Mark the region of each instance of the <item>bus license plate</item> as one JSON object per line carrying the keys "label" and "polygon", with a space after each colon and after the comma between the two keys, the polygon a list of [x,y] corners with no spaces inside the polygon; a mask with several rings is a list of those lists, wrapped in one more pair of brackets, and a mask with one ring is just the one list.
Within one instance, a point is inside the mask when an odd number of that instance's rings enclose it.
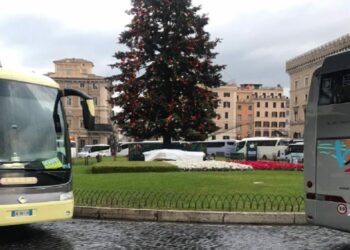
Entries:
{"label": "bus license plate", "polygon": [[11,217],[24,217],[31,216],[33,215],[33,211],[32,209],[28,209],[26,210],[15,210],[11,211]]}

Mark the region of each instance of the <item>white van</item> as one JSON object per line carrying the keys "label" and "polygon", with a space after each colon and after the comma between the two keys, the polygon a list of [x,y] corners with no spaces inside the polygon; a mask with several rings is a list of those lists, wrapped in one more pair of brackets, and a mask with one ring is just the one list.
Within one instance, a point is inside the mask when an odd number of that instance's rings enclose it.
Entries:
{"label": "white van", "polygon": [[110,145],[104,144],[97,144],[95,145],[85,145],[81,151],[77,154],[79,158],[90,157],[96,157],[97,155],[104,156],[111,156],[111,149]]}

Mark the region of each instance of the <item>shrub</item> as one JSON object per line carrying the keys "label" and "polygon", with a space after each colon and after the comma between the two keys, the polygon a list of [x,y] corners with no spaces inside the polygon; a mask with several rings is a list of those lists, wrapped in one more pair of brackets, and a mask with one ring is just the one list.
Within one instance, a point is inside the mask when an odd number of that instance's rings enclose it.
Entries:
{"label": "shrub", "polygon": [[92,173],[114,173],[137,172],[169,172],[180,171],[177,167],[171,164],[164,162],[157,161],[145,162],[139,162],[135,161],[131,162],[123,161],[121,162],[102,162],[94,165],[91,169]]}

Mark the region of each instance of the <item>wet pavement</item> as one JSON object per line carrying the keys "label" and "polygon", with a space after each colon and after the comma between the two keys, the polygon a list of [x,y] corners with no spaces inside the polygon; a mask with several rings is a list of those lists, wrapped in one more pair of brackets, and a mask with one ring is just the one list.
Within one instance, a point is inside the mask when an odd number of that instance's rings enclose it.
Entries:
{"label": "wet pavement", "polygon": [[45,224],[5,227],[0,227],[0,249],[51,249],[105,249],[224,249],[337,249],[341,250],[350,249],[350,238],[348,233],[314,226],[271,226],[237,225],[191,224],[167,223],[111,221],[83,220],[76,219],[70,221]]}

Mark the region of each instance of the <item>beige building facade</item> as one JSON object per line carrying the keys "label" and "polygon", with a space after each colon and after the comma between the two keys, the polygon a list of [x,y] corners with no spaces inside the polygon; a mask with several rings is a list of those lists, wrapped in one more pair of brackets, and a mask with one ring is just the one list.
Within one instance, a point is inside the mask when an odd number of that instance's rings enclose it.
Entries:
{"label": "beige building facade", "polygon": [[93,74],[93,63],[84,59],[70,58],[54,61],[55,68],[55,72],[47,74],[59,84],[61,88],[70,88],[80,90],[93,97],[95,105],[95,130],[91,131],[88,131],[84,128],[83,123],[82,111],[80,103],[80,98],[75,96],[69,97],[65,97],[63,103],[64,103],[71,140],[76,140],[78,149],[81,149],[84,145],[93,144],[108,144],[112,133],[112,129],[110,117],[112,111],[111,106],[108,102],[110,99],[110,93],[106,88],[110,86],[110,82],[103,77]]}
{"label": "beige building facade", "polygon": [[264,87],[260,84],[242,84],[239,86],[232,84],[219,87],[213,90],[221,101],[216,111],[221,118],[216,120],[216,125],[221,128],[209,138],[214,140],[229,139],[240,139],[257,136],[276,137],[288,137],[289,125],[289,98],[283,95],[283,89],[279,84],[275,87]]}
{"label": "beige building facade", "polygon": [[212,135],[209,139],[216,140],[229,139],[233,139],[237,137],[236,132],[237,132],[236,127],[236,114],[237,86],[234,84],[227,85],[218,87],[212,90],[217,93],[217,95],[220,100],[219,105],[216,111],[219,115],[219,116],[215,121],[216,124],[220,129]]}
{"label": "beige building facade", "polygon": [[264,87],[261,85],[254,88],[254,107],[255,111],[254,122],[254,136],[275,137],[288,137],[289,133],[288,128],[289,122],[288,97],[283,96],[283,88],[279,85],[276,87]]}
{"label": "beige building facade", "polygon": [[350,34],[347,34],[339,38],[291,59],[286,62],[286,71],[290,78],[290,135],[294,138],[302,138],[304,135],[304,128],[306,108],[313,72],[322,65],[324,59],[328,56],[350,50]]}

